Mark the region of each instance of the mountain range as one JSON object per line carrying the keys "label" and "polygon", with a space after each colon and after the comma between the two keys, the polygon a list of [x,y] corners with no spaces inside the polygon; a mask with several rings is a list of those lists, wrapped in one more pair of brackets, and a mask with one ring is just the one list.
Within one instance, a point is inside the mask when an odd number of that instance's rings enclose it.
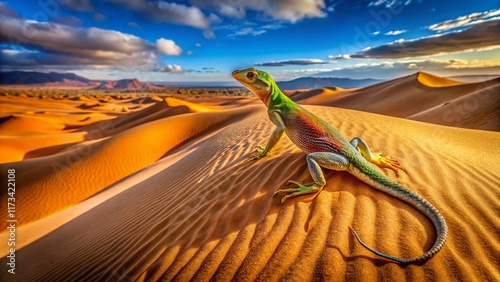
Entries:
{"label": "mountain range", "polygon": [[[165,85],[153,84],[142,82],[137,79],[107,80],[91,80],[73,73],[39,72],[10,71],[12,72],[0,72],[0,85],[15,85],[38,86],[73,87],[82,87],[103,90],[139,90],[156,89],[173,85]],[[304,77],[293,80],[278,82],[278,86],[283,90],[302,89],[314,89],[328,87],[334,87],[349,88],[366,86],[381,82],[381,80],[369,79],[359,79],[339,78],[327,77],[323,78],[311,77]]]}
{"label": "mountain range", "polygon": [[136,79],[108,80],[91,80],[73,73],[41,72],[11,71],[13,72],[0,72],[0,85],[15,85],[38,86],[48,86],[71,87],[81,87],[104,90],[140,90],[155,89],[165,87],[142,82]]}
{"label": "mountain range", "polygon": [[315,89],[335,86],[343,88],[353,88],[362,87],[382,82],[382,80],[368,79],[354,79],[346,78],[324,77],[319,78],[317,77],[303,77],[288,81],[277,82],[278,86],[283,90],[308,89]]}

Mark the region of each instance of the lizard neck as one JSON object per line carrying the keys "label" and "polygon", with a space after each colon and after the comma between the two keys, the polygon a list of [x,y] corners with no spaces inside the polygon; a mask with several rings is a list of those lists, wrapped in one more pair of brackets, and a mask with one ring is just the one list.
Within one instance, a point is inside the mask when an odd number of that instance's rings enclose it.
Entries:
{"label": "lizard neck", "polygon": [[268,100],[264,102],[270,110],[279,108],[281,105],[286,104],[293,104],[295,103],[282,92],[274,81],[272,81],[271,84],[271,88],[270,92],[268,96]]}

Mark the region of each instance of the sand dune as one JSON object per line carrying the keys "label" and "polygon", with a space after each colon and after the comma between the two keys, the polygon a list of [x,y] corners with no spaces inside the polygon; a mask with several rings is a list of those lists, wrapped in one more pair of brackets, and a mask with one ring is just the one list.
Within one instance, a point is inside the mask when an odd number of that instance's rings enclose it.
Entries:
{"label": "sand dune", "polygon": [[[76,204],[126,176],[131,174],[156,161],[171,149],[193,136],[202,132],[206,134],[219,124],[230,118],[235,119],[240,115],[248,114],[249,109],[235,110],[221,110],[198,115],[175,115],[199,111],[206,111],[214,106],[196,106],[195,104],[174,99],[167,99],[141,111],[82,127],[76,132],[57,135],[52,138],[56,140],[52,142],[51,135],[31,136],[27,139],[11,138],[2,142],[5,147],[15,147],[19,151],[5,150],[9,152],[29,151],[30,155],[43,155],[37,149],[43,147],[45,153],[52,151],[51,155],[9,164],[9,167],[19,171],[17,184],[20,188],[16,191],[18,197],[25,199],[17,212],[17,219],[23,224],[42,218],[52,213]],[[80,143],[73,146],[68,146],[84,139],[96,141]],[[59,146],[55,141],[65,141],[67,146]],[[7,202],[5,193],[0,200]],[[168,102],[174,105],[168,107]],[[24,155],[18,152],[18,156]],[[1,227],[5,227],[5,221]]]}
{"label": "sand dune", "polygon": [[[481,87],[468,84],[435,86],[424,86],[415,75],[375,87],[368,99],[348,98],[352,95],[361,96],[363,89],[298,94],[293,98],[325,105],[305,106],[335,126],[349,139],[360,135],[373,149],[395,157],[405,166],[408,172],[381,171],[431,201],[443,214],[449,226],[449,239],[441,252],[422,266],[414,265],[403,267],[379,259],[358,244],[349,232],[348,226],[355,228],[365,242],[383,252],[402,257],[415,257],[429,249],[435,238],[432,224],[415,209],[366,185],[348,173],[326,171],[327,187],[317,196],[304,196],[279,204],[280,196],[273,196],[274,191],[285,186],[287,180],[311,181],[304,155],[285,136],[270,156],[255,162],[247,160],[255,145],[265,144],[274,127],[267,117],[265,107],[253,98],[220,97],[211,99],[148,99],[133,97],[91,98],[91,102],[107,103],[133,108],[130,113],[78,108],[83,101],[66,99],[43,101],[39,109],[27,110],[38,97],[0,97],[4,101],[24,101],[1,111],[5,121],[0,124],[1,144],[15,161],[1,164],[0,169],[16,168],[17,270],[15,277],[6,276],[7,249],[2,244],[0,281],[227,281],[325,280],[334,281],[412,280],[449,281],[500,281],[498,254],[500,250],[499,220],[500,166],[497,153],[500,143],[498,128],[491,126],[499,102],[494,94],[485,100],[487,93],[498,93],[498,82]],[[408,117],[427,121],[422,122],[390,116],[393,108],[405,114],[406,99],[416,104],[415,95],[439,95],[443,92],[423,91],[422,87],[455,90],[461,94],[449,94],[444,105],[424,100],[426,107]],[[476,99],[480,100],[469,116],[460,120],[460,125],[491,130],[475,130],[432,124],[445,122],[444,117],[451,108],[469,105]],[[376,97],[388,99],[385,115],[331,107],[336,100],[353,99],[363,108],[369,108]],[[448,83],[426,77],[426,84]],[[28,125],[34,119],[41,119],[40,127]],[[8,233],[2,232],[0,241],[6,242]],[[410,94],[398,92],[404,85]],[[0,194],[2,203],[6,202],[6,194]]]}
{"label": "sand dune", "polygon": [[421,121],[429,121],[433,123],[445,125],[486,130],[500,131],[500,83],[479,90],[450,101],[438,106],[429,109],[408,117],[409,119]]}
{"label": "sand dune", "polygon": [[[305,99],[295,99],[303,104],[320,105],[325,105],[359,110],[393,116],[413,119],[437,124],[468,128],[495,130],[500,131],[500,112],[497,107],[495,111],[487,110],[492,116],[486,120],[482,120],[482,124],[475,128],[477,124],[469,121],[468,117],[475,113],[476,109],[481,112],[483,104],[487,104],[491,101],[494,106],[498,97],[498,87],[500,83],[500,77],[486,81],[473,83],[462,83],[421,72],[409,76],[357,89],[351,89],[335,94],[328,90],[308,97],[307,93],[302,94]],[[443,112],[444,116],[437,118],[419,114],[440,106],[448,106],[447,110]],[[475,92],[474,98],[470,97],[466,104],[457,102],[459,98],[467,96]]]}

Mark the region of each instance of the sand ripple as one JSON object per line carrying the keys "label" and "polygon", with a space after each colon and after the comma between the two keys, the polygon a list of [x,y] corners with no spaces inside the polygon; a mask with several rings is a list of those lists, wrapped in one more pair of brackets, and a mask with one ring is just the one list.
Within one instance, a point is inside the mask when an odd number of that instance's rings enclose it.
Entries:
{"label": "sand ripple", "polygon": [[[51,111],[60,115],[72,108],[78,120],[52,116],[39,124],[51,134],[40,132],[28,135],[31,142],[20,143],[22,130],[1,136],[3,145],[18,149],[11,156],[18,161],[1,164],[0,169],[15,168],[18,181],[18,241],[16,257],[20,267],[13,281],[312,281],[320,280],[335,281],[499,281],[500,236],[499,231],[500,184],[498,154],[500,136],[498,132],[450,127],[353,110],[330,107],[327,100],[324,105],[306,107],[342,131],[347,138],[362,137],[373,149],[398,158],[408,171],[396,174],[388,169],[382,172],[429,200],[441,211],[449,226],[449,238],[443,250],[422,266],[414,265],[403,267],[378,258],[359,245],[349,232],[348,226],[354,227],[366,243],[385,253],[407,258],[420,255],[431,247],[435,239],[435,232],[430,221],[413,208],[366,185],[348,173],[325,171],[327,185],[320,194],[291,199],[281,206],[279,196],[273,196],[274,190],[284,187],[289,179],[306,182],[311,181],[303,154],[285,136],[271,155],[256,162],[247,160],[255,145],[264,144],[274,128],[263,106],[250,99],[214,99],[211,104],[170,98],[145,100],[123,98],[110,102],[128,106],[141,105],[130,113],[120,114],[103,111],[85,112],[77,107],[81,101],[55,100],[67,104],[57,110],[52,104]],[[420,117],[436,119],[438,109],[431,105]],[[461,103],[483,90],[472,90],[452,101]],[[2,245],[0,265],[5,268],[7,250]],[[322,92],[301,97],[320,100]],[[0,241],[5,242],[8,234],[3,231]],[[491,108],[488,103],[480,103],[486,111]],[[7,273],[3,268],[0,277],[3,282]],[[14,119],[25,119],[22,115],[13,113]],[[54,125],[66,123],[72,126],[62,128]],[[465,85],[444,85],[442,89]],[[39,136],[48,137],[44,145]],[[479,125],[480,120],[468,124]],[[2,193],[2,203],[7,201]]]}

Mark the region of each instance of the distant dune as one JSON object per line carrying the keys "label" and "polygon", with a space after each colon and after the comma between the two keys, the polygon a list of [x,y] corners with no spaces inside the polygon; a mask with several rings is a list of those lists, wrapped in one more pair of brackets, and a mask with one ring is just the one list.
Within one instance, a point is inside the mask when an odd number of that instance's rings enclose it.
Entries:
{"label": "distant dune", "polygon": [[[289,91],[291,97],[336,127],[349,139],[358,136],[367,141],[372,149],[396,158],[406,167],[406,172],[380,171],[427,199],[441,211],[449,226],[449,238],[443,249],[424,265],[399,266],[374,256],[356,242],[348,228],[354,227],[366,243],[385,253],[406,258],[418,256],[430,248],[436,236],[432,224],[418,211],[396,199],[377,191],[345,172],[324,171],[328,182],[320,195],[294,198],[281,205],[279,196],[272,196],[276,189],[285,187],[288,179],[311,182],[304,154],[285,136],[270,156],[255,162],[247,160],[254,147],[265,143],[274,129],[263,104],[254,97],[228,97],[180,99],[136,94],[56,97],[29,95],[0,95],[0,170],[16,169],[16,257],[18,268],[15,276],[7,276],[8,249],[1,243],[0,281],[374,281],[500,281],[499,264],[500,242],[498,213],[500,188],[498,153],[500,147],[499,102],[499,79],[470,84],[420,73],[412,75],[358,89],[327,88],[308,91]],[[9,235],[5,220],[0,223],[0,242],[7,242]],[[0,201],[6,204],[8,195],[2,192]],[[2,177],[2,187],[7,187],[6,178]]]}
{"label": "distant dune", "polygon": [[[489,130],[500,130],[500,97],[498,90],[500,86],[500,77],[486,81],[474,83],[464,83],[445,78],[434,76],[423,71],[412,75],[353,90],[336,91],[334,95],[328,90],[323,91],[313,90],[316,95],[301,94],[299,101],[304,104],[333,106],[411,119],[444,125]],[[481,117],[475,118],[478,113]]]}
{"label": "distant dune", "polygon": [[451,79],[462,82],[469,83],[480,82],[494,79],[499,77],[499,75],[466,75],[462,76],[456,76],[448,77]]}

